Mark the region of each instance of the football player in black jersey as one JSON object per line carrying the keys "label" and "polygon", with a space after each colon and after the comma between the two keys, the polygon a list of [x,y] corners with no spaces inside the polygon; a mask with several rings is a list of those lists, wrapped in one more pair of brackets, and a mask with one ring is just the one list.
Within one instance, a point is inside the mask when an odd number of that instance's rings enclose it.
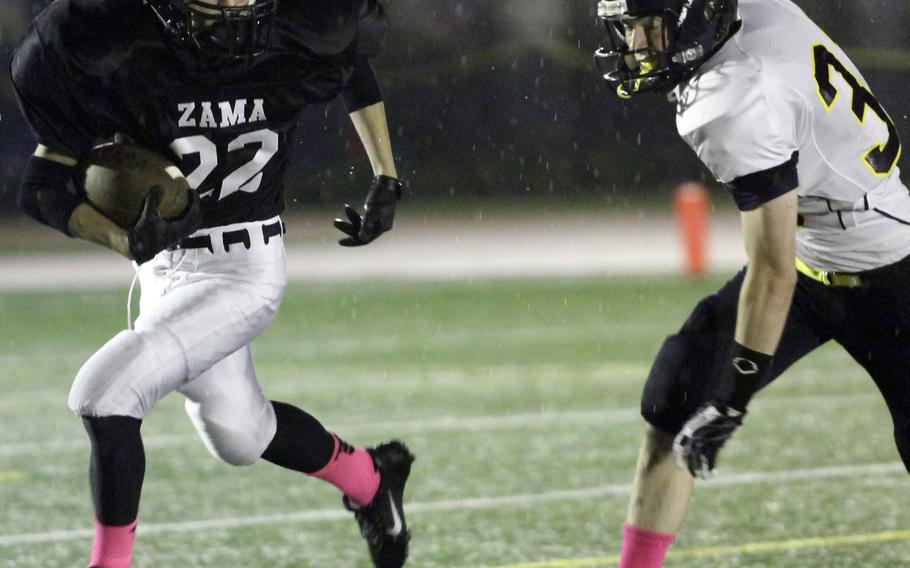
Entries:
{"label": "football player in black jersey", "polygon": [[[15,51],[11,64],[12,78],[22,109],[39,143],[24,172],[19,204],[29,216],[70,236],[99,243],[136,262],[142,285],[141,313],[133,328],[118,333],[82,366],[70,391],[69,405],[82,419],[92,444],[90,474],[96,531],[89,565],[101,568],[124,568],[130,565],[145,463],[140,422],[160,398],[176,389],[187,397],[186,409],[210,452],[234,466],[262,459],[327,481],[343,491],[345,506],[354,511],[375,566],[398,567],[406,561],[409,536],[401,507],[404,487],[413,457],[402,443],[391,442],[369,449],[352,448],[300,408],[266,399],[258,385],[248,344],[272,321],[286,287],[282,178],[290,156],[297,117],[308,105],[328,102],[342,94],[376,175],[367,194],[364,214],[347,207],[348,221],[335,220],[345,246],[363,246],[391,228],[400,193],[381,93],[369,60],[383,47],[387,26],[382,0],[315,0],[307,2],[268,0],[57,0],[39,15]],[[98,212],[70,182],[75,164],[99,141],[117,136],[164,155],[179,167],[193,191],[185,211],[175,219],[164,219],[157,214],[158,191],[151,191],[136,225],[126,231]]]}

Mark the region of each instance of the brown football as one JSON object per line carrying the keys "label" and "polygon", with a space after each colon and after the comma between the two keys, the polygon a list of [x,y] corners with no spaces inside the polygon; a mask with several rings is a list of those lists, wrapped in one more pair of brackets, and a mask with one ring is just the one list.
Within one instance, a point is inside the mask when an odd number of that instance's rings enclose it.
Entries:
{"label": "brown football", "polygon": [[162,156],[148,149],[126,143],[112,143],[95,147],[82,159],[75,169],[73,178],[76,185],[84,189],[88,200],[96,209],[122,228],[131,228],[138,220],[145,199],[152,187],[159,186],[164,192],[158,211],[162,218],[173,218],[182,213],[187,205],[189,184],[179,169]]}

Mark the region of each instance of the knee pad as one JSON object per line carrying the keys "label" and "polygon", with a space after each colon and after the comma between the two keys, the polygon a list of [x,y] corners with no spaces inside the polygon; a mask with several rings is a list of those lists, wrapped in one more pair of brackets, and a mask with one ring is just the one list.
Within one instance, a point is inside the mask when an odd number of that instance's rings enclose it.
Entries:
{"label": "knee pad", "polygon": [[207,400],[200,403],[188,399],[185,404],[186,411],[208,451],[215,457],[231,465],[238,466],[251,465],[262,456],[275,434],[277,425],[274,410],[271,404],[266,404],[263,408],[249,409],[241,409],[224,403],[222,399]]}
{"label": "knee pad", "polygon": [[678,432],[688,417],[712,395],[716,381],[715,370],[717,358],[719,332],[714,311],[708,299],[697,306],[679,333],[667,338],[658,352],[645,385],[641,402],[641,412],[646,421],[660,430],[672,433]]}
{"label": "knee pad", "polygon": [[69,393],[68,407],[79,416],[127,416],[142,420],[160,398],[176,388],[185,376],[185,361],[181,349],[174,340],[165,334],[148,337],[135,331],[125,330],[113,337],[82,366],[76,377]]}
{"label": "knee pad", "polygon": [[680,403],[685,401],[685,395],[680,401],[678,384],[688,357],[690,344],[680,335],[674,335],[665,340],[653,364],[644,388],[641,401],[641,414],[648,423],[661,430],[672,433],[678,432],[691,411],[681,408]]}

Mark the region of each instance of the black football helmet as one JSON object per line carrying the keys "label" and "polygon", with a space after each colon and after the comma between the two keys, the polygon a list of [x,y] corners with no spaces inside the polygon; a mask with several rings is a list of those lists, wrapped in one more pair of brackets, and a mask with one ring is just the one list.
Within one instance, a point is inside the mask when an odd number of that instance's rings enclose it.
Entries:
{"label": "black football helmet", "polygon": [[144,4],[150,7],[164,26],[168,34],[182,46],[195,50],[207,59],[216,60],[247,60],[266,51],[270,47],[274,17],[277,10],[278,0],[250,0],[244,5],[224,5],[216,1],[207,2],[202,0],[143,0]]}
{"label": "black football helmet", "polygon": [[648,91],[668,92],[694,73],[696,69],[715,53],[740,27],[738,16],[738,0],[600,0],[598,4],[598,18],[604,22],[606,29],[604,45],[594,54],[606,82],[616,86],[617,94],[622,98],[629,98],[638,93]]}

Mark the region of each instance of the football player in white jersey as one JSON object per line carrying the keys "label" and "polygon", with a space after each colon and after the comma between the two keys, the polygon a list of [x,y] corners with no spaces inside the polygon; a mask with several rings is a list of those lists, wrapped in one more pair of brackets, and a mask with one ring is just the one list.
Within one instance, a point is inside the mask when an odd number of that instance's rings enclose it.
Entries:
{"label": "football player in white jersey", "polygon": [[801,357],[833,338],[869,373],[887,402],[894,421],[894,435],[901,458],[910,470],[910,398],[907,387],[907,362],[910,358],[910,193],[900,180],[897,164],[902,150],[895,125],[846,54],[790,0],[602,0],[597,9],[607,28],[607,40],[596,56],[622,99],[647,91],[665,92],[677,106],[677,130],[717,179],[729,188],[740,211],[748,266],[714,294],[700,301],[679,332],[667,339],[657,355],[643,392],[642,413],[647,423],[624,531],[620,568],[659,568],[687,510],[695,477],[710,477],[719,451],[743,421],[750,398]]}

